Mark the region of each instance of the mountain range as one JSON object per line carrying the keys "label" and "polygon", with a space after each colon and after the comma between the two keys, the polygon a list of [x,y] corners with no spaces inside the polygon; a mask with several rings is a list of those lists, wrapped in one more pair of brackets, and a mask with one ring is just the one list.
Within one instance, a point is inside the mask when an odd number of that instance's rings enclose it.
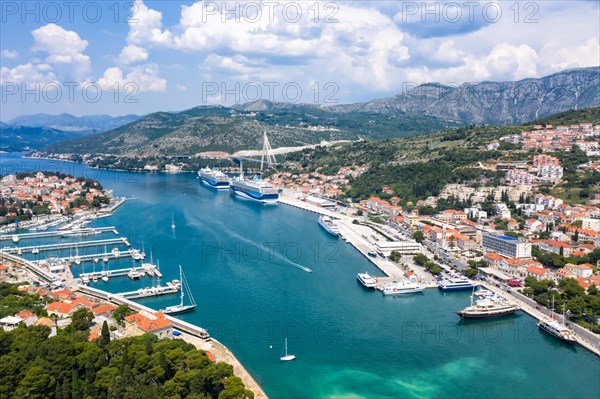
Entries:
{"label": "mountain range", "polygon": [[427,115],[462,124],[475,124],[508,125],[521,124],[560,112],[594,107],[600,105],[600,67],[567,70],[537,79],[530,78],[512,82],[495,82],[465,83],[457,87],[433,83],[424,84],[399,95],[364,103],[335,106],[331,109],[340,112],[371,112],[385,114]]}
{"label": "mountain range", "polygon": [[96,153],[126,155],[191,155],[205,151],[219,151],[232,152],[249,149],[259,149],[262,132],[267,132],[274,147],[297,146],[342,139],[352,140],[363,138],[375,140],[424,134],[464,125],[512,125],[521,124],[563,111],[600,106],[600,66],[563,71],[538,79],[528,79],[512,82],[465,83],[457,87],[433,83],[427,83],[392,97],[362,103],[342,105],[293,104],[260,100],[231,107],[213,106],[201,106],[178,112],[156,112],[106,132],[77,138],[45,147],[43,151],[57,153]]}
{"label": "mountain range", "polygon": [[141,118],[141,116],[132,114],[114,117],[107,115],[92,115],[79,117],[67,113],[63,113],[58,115],[39,114],[18,116],[7,123],[14,126],[41,127],[53,128],[65,131],[86,131],[92,133],[102,132],[114,129],[128,123],[133,122]]}
{"label": "mountain range", "polygon": [[94,115],[78,117],[67,113],[57,115],[39,114],[18,116],[7,123],[0,122],[0,150],[7,151],[20,151],[40,148],[56,142],[64,141],[110,130],[139,119],[141,116],[131,114],[122,116],[114,117],[107,115]]}

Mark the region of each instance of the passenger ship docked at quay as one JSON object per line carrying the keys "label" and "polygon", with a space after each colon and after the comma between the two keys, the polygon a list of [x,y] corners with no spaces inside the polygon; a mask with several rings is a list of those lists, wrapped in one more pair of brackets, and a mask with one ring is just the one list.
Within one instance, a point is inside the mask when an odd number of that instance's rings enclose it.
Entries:
{"label": "passenger ship docked at quay", "polygon": [[240,163],[240,172],[239,176],[231,180],[229,186],[234,193],[238,196],[263,203],[275,204],[279,200],[279,196],[282,189],[276,187],[262,179],[262,172],[265,164],[269,166],[277,164],[274,156],[267,136],[265,131],[263,138],[263,146],[261,160],[261,173],[257,173],[252,179],[245,178],[243,171],[243,160],[258,161],[254,159],[240,157],[236,158]]}
{"label": "passenger ship docked at quay", "polygon": [[220,190],[224,190],[229,189],[230,185],[230,178],[223,172],[216,168],[211,169],[208,167],[201,169],[198,173],[198,177],[202,183],[210,187]]}

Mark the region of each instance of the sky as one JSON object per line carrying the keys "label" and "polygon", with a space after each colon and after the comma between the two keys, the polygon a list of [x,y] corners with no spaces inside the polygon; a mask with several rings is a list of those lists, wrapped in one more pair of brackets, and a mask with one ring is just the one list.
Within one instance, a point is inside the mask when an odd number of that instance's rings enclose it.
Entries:
{"label": "sky", "polygon": [[120,115],[182,110],[201,105],[229,105],[254,101],[260,98],[277,101],[329,104],[355,103],[395,95],[422,83],[433,82],[456,85],[466,82],[503,81],[545,76],[566,69],[600,65],[600,1],[367,1],[149,1],[18,1],[0,0],[0,120],[6,121],[23,114],[68,112],[77,115],[103,114]]}

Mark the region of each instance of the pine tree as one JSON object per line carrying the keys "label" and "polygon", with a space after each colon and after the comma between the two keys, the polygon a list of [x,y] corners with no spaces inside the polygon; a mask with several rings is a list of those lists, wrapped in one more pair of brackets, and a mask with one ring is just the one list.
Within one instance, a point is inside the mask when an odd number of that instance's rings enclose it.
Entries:
{"label": "pine tree", "polygon": [[99,341],[100,347],[104,347],[110,343],[110,333],[106,319],[103,323],[101,331],[101,337]]}
{"label": "pine tree", "polygon": [[72,390],[71,397],[73,399],[82,399],[81,389],[80,387],[78,374],[76,369],[73,369],[72,376],[72,382],[71,386]]}
{"label": "pine tree", "polygon": [[54,395],[55,399],[63,399],[62,390],[62,388],[59,381],[57,381],[55,388],[55,393]]}

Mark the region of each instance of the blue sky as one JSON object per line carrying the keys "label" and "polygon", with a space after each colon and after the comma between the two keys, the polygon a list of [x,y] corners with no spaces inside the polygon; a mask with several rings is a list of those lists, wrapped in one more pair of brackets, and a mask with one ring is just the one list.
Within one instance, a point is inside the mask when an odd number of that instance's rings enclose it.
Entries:
{"label": "blue sky", "polygon": [[313,103],[350,103],[393,95],[417,84],[433,81],[449,84],[495,80],[511,80],[543,76],[568,68],[594,66],[600,63],[600,14],[598,1],[497,2],[373,1],[302,1],[167,1],[27,2],[2,0],[1,4],[0,47],[1,120],[6,121],[21,114],[70,112],[77,115],[107,113],[113,115],[181,110],[199,105],[218,104],[227,105],[261,98]]}

